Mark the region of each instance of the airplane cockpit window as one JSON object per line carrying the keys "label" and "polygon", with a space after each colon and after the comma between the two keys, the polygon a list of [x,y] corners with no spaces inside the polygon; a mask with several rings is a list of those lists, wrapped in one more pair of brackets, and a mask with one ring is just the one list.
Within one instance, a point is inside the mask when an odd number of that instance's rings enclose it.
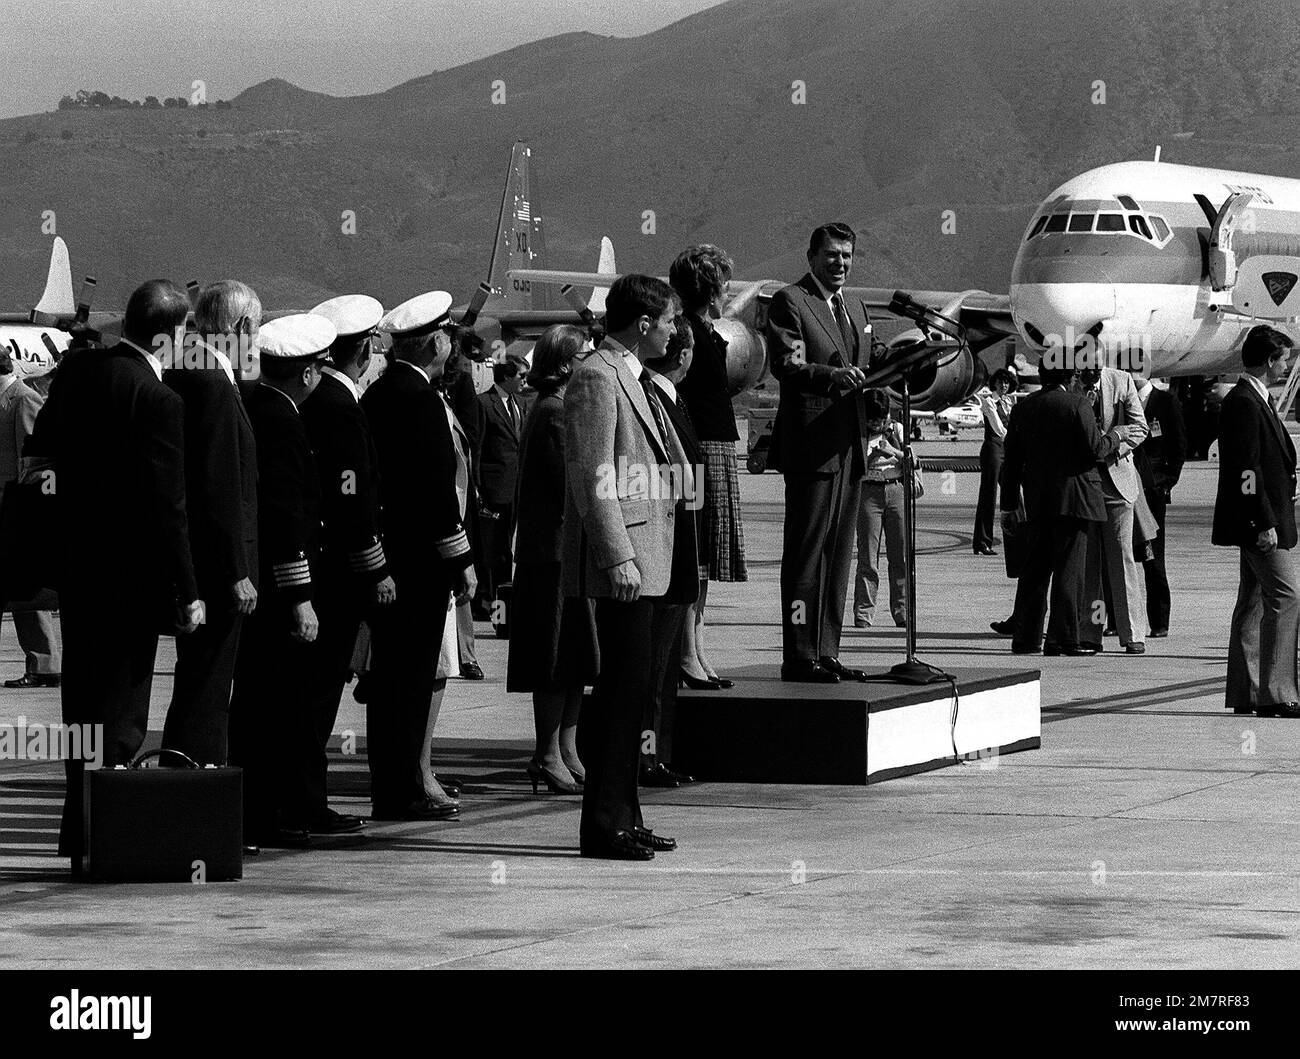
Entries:
{"label": "airplane cockpit window", "polygon": [[1132,197],[1125,195],[1118,195],[1117,198],[1121,205],[1128,210],[1136,211],[1141,208]]}
{"label": "airplane cockpit window", "polygon": [[1038,218],[1025,241],[1032,239],[1040,233],[1044,228],[1049,218],[1046,215]]}
{"label": "airplane cockpit window", "polygon": [[1124,216],[1118,213],[1099,213],[1097,221],[1096,231],[1100,233],[1122,233],[1126,231]]}
{"label": "airplane cockpit window", "polygon": [[1144,217],[1137,215],[1129,216],[1129,225],[1132,232],[1148,240],[1153,239]]}
{"label": "airplane cockpit window", "polygon": [[1164,220],[1158,216],[1151,216],[1150,221],[1151,225],[1154,230],[1157,241],[1163,243],[1170,234],[1170,229]]}
{"label": "airplane cockpit window", "polygon": [[1066,230],[1068,215],[1063,213],[1058,213],[1051,216],[1048,220],[1045,230],[1048,233],[1060,233]]}
{"label": "airplane cockpit window", "polygon": [[1072,233],[1083,233],[1092,231],[1094,215],[1087,213],[1072,213],[1069,220],[1068,231]]}

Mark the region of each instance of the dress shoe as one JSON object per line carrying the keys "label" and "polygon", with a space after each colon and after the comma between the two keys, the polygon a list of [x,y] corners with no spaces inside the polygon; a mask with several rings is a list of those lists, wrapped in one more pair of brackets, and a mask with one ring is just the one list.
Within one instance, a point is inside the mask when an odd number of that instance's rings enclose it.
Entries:
{"label": "dress shoe", "polygon": [[40,674],[26,673],[20,678],[4,681],[3,687],[11,689],[44,688],[60,688],[61,679],[59,674]]}
{"label": "dress shoe", "polygon": [[1272,704],[1261,704],[1255,711],[1257,716],[1262,718],[1273,717],[1292,718],[1290,719],[1300,718],[1300,703],[1291,702]]}
{"label": "dress shoe", "polygon": [[675,839],[668,837],[655,835],[651,829],[643,828],[633,828],[630,833],[643,845],[655,851],[666,852],[675,850],[677,846]]}
{"label": "dress shoe", "polygon": [[460,804],[456,802],[437,802],[429,798],[423,798],[403,808],[390,807],[382,809],[377,807],[372,811],[371,818],[375,820],[416,821],[427,821],[453,819],[460,814]]}
{"label": "dress shoe", "polygon": [[308,822],[307,831],[312,834],[323,835],[353,833],[362,829],[365,825],[364,819],[358,816],[341,814],[331,809],[326,809],[323,814]]}
{"label": "dress shoe", "polygon": [[310,847],[310,833],[305,829],[282,827],[262,832],[258,832],[254,835],[252,844],[270,848],[289,848],[298,849]]}
{"label": "dress shoe", "polygon": [[1110,637],[1118,635],[1117,630],[1114,626],[1107,625],[1103,630],[1103,637]]}
{"label": "dress shoe", "polygon": [[693,676],[684,669],[680,669],[680,673],[679,686],[684,686],[691,690],[719,690],[720,684],[706,677],[702,679]]}
{"label": "dress shoe", "polygon": [[1015,655],[1029,655],[1048,654],[1047,650],[1038,646],[1034,646],[1025,644],[1018,644],[1013,641],[1011,645],[1011,653]]}
{"label": "dress shoe", "polygon": [[1168,636],[1168,628],[1166,627],[1151,629],[1148,635],[1151,638],[1164,638]]}
{"label": "dress shoe", "polygon": [[1256,708],[1248,706],[1244,707],[1239,706],[1233,708],[1233,713],[1237,715],[1254,715],[1256,712]]}
{"label": "dress shoe", "polygon": [[729,679],[720,677],[715,674],[710,674],[709,679],[721,689],[729,689],[735,686],[735,682]]}
{"label": "dress shoe", "polygon": [[481,680],[485,679],[484,673],[477,661],[460,663],[460,675],[462,679],[473,680]]}
{"label": "dress shoe", "polygon": [[974,549],[974,554],[984,556],[995,556],[999,554],[995,548],[985,546]]}
{"label": "dress shoe", "polygon": [[830,684],[838,683],[840,679],[837,674],[815,662],[808,661],[784,662],[781,667],[781,679],[786,682],[800,682]]}
{"label": "dress shoe", "polygon": [[873,626],[871,620],[863,618],[854,618],[854,628],[865,628]]}
{"label": "dress shoe", "polygon": [[640,769],[639,778],[639,786],[659,788],[678,788],[682,782],[661,763],[653,766],[644,766]]}
{"label": "dress shoe", "polygon": [[850,680],[865,682],[868,678],[866,671],[845,666],[837,658],[823,656],[818,659],[818,664],[824,669],[836,675],[842,680]]}
{"label": "dress shoe", "polygon": [[620,830],[606,836],[588,841],[583,839],[580,843],[580,856],[607,859],[646,861],[654,859],[654,850],[640,842],[633,832]]}
{"label": "dress shoe", "polygon": [[675,769],[671,766],[661,765],[670,777],[674,778],[681,785],[687,785],[695,782],[695,777]]}
{"label": "dress shoe", "polygon": [[1002,636],[1013,636],[1015,631],[1014,622],[1010,619],[990,622],[990,628],[995,632]]}
{"label": "dress shoe", "polygon": [[1057,645],[1044,646],[1043,651],[1044,656],[1051,657],[1063,656],[1078,657],[1090,657],[1100,653],[1096,647],[1089,645]]}
{"label": "dress shoe", "polygon": [[244,844],[242,847],[242,856],[247,857],[256,856],[260,855],[261,850],[259,846],[251,844]]}
{"label": "dress shoe", "polygon": [[533,794],[538,794],[539,785],[544,784],[547,790],[553,794],[583,794],[583,787],[575,782],[567,782],[536,761],[530,761],[526,767],[526,772],[531,782]]}
{"label": "dress shoe", "polygon": [[434,778],[445,794],[452,799],[459,799],[465,785],[464,781],[458,778],[439,776],[435,775]]}
{"label": "dress shoe", "polygon": [[1145,644],[1141,642],[1131,642],[1124,645],[1125,653],[1132,655],[1140,655],[1145,653]]}

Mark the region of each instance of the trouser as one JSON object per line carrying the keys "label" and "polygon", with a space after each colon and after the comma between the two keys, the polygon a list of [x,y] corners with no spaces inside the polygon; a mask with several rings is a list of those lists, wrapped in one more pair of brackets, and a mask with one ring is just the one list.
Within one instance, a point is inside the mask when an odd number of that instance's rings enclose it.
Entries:
{"label": "trouser", "polygon": [[312,764],[307,773],[307,791],[313,817],[323,816],[328,808],[327,776],[328,772],[327,746],[334,728],[344,687],[352,670],[352,658],[367,605],[363,592],[370,587],[345,570],[316,578],[318,599],[315,605],[319,626],[317,639],[311,646],[311,671],[308,677],[308,713],[314,736]]}
{"label": "trouser", "polygon": [[367,711],[367,738],[372,804],[381,814],[399,813],[425,797],[422,769],[428,718],[437,681],[437,670],[452,581],[439,561],[435,567],[410,576],[394,571],[396,601],[383,608],[377,608],[370,618],[371,654]]}
{"label": "trouser", "polygon": [[815,661],[820,657],[838,657],[846,596],[853,554],[855,521],[859,506],[860,478],[848,458],[842,468],[829,474],[785,473],[785,509],[781,575],[783,658],[785,662]]}
{"label": "trouser", "polygon": [[[1105,613],[1117,631],[1121,644],[1140,643],[1145,639],[1144,627],[1146,606],[1142,571],[1133,551],[1134,510],[1132,502],[1125,500],[1108,481],[1103,480],[1107,519],[1100,527],[1100,547],[1096,556],[1090,555],[1089,570],[1089,604],[1094,606],[1106,599],[1102,583],[1103,576],[1109,588],[1112,605],[1105,607]],[[1090,642],[1096,642],[1101,632],[1099,627]]]}
{"label": "trouser", "polygon": [[61,671],[61,650],[52,610],[21,610],[13,612],[13,621],[18,642],[25,655],[25,672],[30,675],[40,675],[44,676],[59,675]]}
{"label": "trouser", "polygon": [[1027,527],[1026,557],[1017,586],[1013,645],[1035,650],[1043,643],[1043,628],[1050,584],[1051,604],[1047,640],[1057,647],[1077,647],[1083,640],[1087,614],[1084,602],[1084,580],[1089,522],[1078,518],[1059,516],[1031,520]]}
{"label": "trouser", "polygon": [[513,520],[513,504],[483,504],[482,508],[497,517],[479,517],[479,532],[481,537],[483,562],[482,569],[486,577],[479,585],[478,595],[490,610],[493,601],[498,598],[499,585],[510,581],[513,561],[511,542],[511,528]]}
{"label": "trouser", "polygon": [[1291,550],[1276,548],[1266,554],[1252,545],[1240,548],[1239,592],[1232,617],[1228,653],[1226,708],[1253,709],[1260,705],[1300,702],[1297,686],[1297,642],[1300,625],[1300,601]]}
{"label": "trouser", "polygon": [[602,665],[588,705],[581,712],[576,736],[578,753],[586,769],[580,827],[581,844],[597,843],[616,832],[642,826],[638,792],[641,732],[652,680],[653,623],[657,600],[643,597],[632,603],[603,598],[595,602],[595,618]]}
{"label": "trouser", "polygon": [[1165,530],[1167,507],[1166,493],[1162,490],[1147,490],[1145,494],[1149,508],[1155,518],[1158,530],[1152,544],[1153,558],[1143,564],[1146,597],[1147,619],[1152,630],[1168,630],[1171,613],[1171,596],[1165,561]]}
{"label": "trouser", "polygon": [[164,723],[163,746],[184,753],[197,763],[225,765],[228,754],[228,733],[231,693],[243,620],[242,615],[216,610],[216,606],[207,613],[206,620],[193,633],[177,637],[173,692]]}
{"label": "trouser", "polygon": [[274,593],[261,592],[256,610],[246,618],[241,634],[230,706],[229,755],[231,763],[243,769],[245,835],[252,841],[276,828],[305,829],[312,813],[311,776],[317,753],[309,690],[315,658],[314,645],[301,643],[292,638],[292,605]]}
{"label": "trouser", "polygon": [[870,623],[873,619],[879,584],[879,561],[882,539],[885,545],[888,566],[890,611],[896,625],[906,622],[906,548],[903,487],[901,481],[883,482],[863,480],[857,518],[857,562],[854,597],[854,618]]}
{"label": "trouser", "polygon": [[[87,725],[103,725],[98,745],[102,748],[102,768],[129,764],[139,751],[147,732],[150,695],[159,635],[155,616],[142,612],[113,612],[113,599],[63,591],[60,603],[64,651],[64,669],[61,694],[63,723],[81,726],[84,747]],[[59,843],[59,854],[72,858],[74,875],[80,872],[83,851],[83,787],[84,759],[65,761],[67,783]]]}
{"label": "trouser", "polygon": [[640,750],[643,765],[651,767],[659,762],[670,763],[672,759],[672,739],[680,669],[681,647],[684,624],[690,609],[688,605],[664,603],[656,606],[652,617],[649,691],[643,714]]}
{"label": "trouser", "polygon": [[993,442],[986,439],[980,450],[980,486],[972,538],[973,550],[977,552],[994,544],[994,526],[996,514],[999,475],[1004,455],[1004,450],[1002,441]]}

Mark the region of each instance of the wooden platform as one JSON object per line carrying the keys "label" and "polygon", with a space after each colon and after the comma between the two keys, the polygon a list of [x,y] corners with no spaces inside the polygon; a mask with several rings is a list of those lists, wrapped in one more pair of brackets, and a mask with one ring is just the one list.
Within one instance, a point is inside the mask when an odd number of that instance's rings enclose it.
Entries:
{"label": "wooden platform", "polygon": [[878,681],[821,685],[781,682],[776,666],[755,666],[725,674],[736,682],[735,688],[713,692],[680,690],[673,739],[673,767],[708,781],[863,785],[961,762],[1040,747],[1040,674],[1038,670],[953,669],[956,687],[946,681],[918,687]]}

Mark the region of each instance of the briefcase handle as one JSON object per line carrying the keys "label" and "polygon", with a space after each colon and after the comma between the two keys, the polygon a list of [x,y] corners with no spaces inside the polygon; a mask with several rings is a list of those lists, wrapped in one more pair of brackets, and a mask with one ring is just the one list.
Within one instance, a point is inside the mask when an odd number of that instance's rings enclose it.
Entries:
{"label": "briefcase handle", "polygon": [[195,761],[181,751],[168,748],[159,748],[142,754],[135,758],[130,765],[129,769],[140,769],[145,761],[166,754],[170,754],[182,759],[188,769],[199,769],[200,767]]}

